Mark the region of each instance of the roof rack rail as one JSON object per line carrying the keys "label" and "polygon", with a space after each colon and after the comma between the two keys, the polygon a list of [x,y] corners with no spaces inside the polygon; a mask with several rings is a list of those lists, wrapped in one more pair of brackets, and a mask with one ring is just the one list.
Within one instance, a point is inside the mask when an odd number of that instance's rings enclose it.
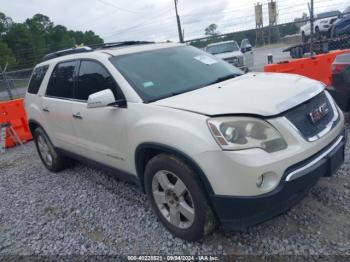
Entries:
{"label": "roof rack rail", "polygon": [[81,53],[86,52],[92,52],[93,50],[93,49],[87,46],[82,46],[84,47],[78,47],[62,50],[56,52],[50,53],[44,56],[43,61],[51,60],[52,59],[63,56],[71,54]]}
{"label": "roof rack rail", "polygon": [[156,42],[142,41],[125,41],[123,42],[118,42],[106,43],[90,45],[80,47],[76,47],[58,51],[56,52],[50,53],[44,56],[43,61],[51,60],[52,59],[63,56],[71,54],[74,54],[87,52],[91,52],[95,50],[110,48],[117,47],[128,46],[135,45],[152,44]]}
{"label": "roof rack rail", "polygon": [[144,41],[125,41],[121,42],[116,42],[106,43],[90,45],[87,46],[95,50],[98,49],[110,48],[117,47],[127,46],[136,45],[150,44],[154,44],[156,42]]}

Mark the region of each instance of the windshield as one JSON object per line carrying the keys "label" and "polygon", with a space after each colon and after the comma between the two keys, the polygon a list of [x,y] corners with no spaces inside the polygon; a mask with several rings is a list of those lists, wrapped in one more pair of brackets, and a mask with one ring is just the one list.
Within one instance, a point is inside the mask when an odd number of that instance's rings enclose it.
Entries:
{"label": "windshield", "polygon": [[109,59],[145,102],[150,102],[198,89],[222,80],[242,74],[241,70],[205,52],[190,46],[183,46],[179,47],[173,47],[112,57]]}
{"label": "windshield", "polygon": [[318,14],[317,17],[319,19],[327,18],[332,17],[334,17],[339,15],[342,13],[339,11],[329,11],[331,12],[326,12]]}
{"label": "windshield", "polygon": [[237,42],[234,41],[234,42],[219,44],[211,46],[208,46],[206,49],[206,51],[212,54],[218,54],[222,53],[238,51],[240,50],[238,45]]}
{"label": "windshield", "polygon": [[350,13],[350,6],[346,8],[343,13],[346,15],[349,15]]}

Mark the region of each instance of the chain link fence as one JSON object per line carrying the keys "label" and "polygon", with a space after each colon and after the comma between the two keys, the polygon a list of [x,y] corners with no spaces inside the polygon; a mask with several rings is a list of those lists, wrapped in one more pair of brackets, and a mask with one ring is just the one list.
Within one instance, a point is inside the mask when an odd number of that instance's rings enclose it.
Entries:
{"label": "chain link fence", "polygon": [[0,101],[5,101],[23,97],[25,95],[29,82],[33,69],[34,68],[28,68],[26,69],[25,69],[9,71],[3,70],[5,71],[0,72]]}
{"label": "chain link fence", "polygon": [[[221,34],[217,34],[204,37],[186,40],[186,43],[202,49],[207,50],[208,45],[217,44],[222,42],[233,41],[237,42],[241,50],[243,50],[242,41],[248,40],[253,48],[255,60],[255,66],[251,69],[261,71],[263,65],[268,63],[268,57],[274,58],[269,62],[281,62],[287,60],[313,56],[318,54],[327,53],[333,50],[344,49],[350,49],[350,4],[345,8],[338,10],[339,6],[332,5],[330,1],[324,1],[322,6],[317,0],[314,7],[309,5],[309,10],[307,10],[307,3],[303,4],[298,10],[283,10],[286,8],[277,8],[278,18],[274,19],[275,23],[265,24],[253,29],[241,30],[236,32]],[[276,2],[281,4],[281,1]],[[250,20],[253,19],[249,16]]]}

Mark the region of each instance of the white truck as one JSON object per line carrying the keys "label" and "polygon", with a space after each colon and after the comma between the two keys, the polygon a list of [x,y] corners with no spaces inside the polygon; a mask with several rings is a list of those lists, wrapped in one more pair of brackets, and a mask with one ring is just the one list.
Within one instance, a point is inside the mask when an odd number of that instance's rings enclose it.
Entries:
{"label": "white truck", "polygon": [[241,44],[241,48],[235,40],[214,43],[208,45],[205,50],[209,53],[216,56],[246,72],[248,72],[250,68],[254,67],[254,56],[252,46],[248,39],[244,39]]}
{"label": "white truck", "polygon": [[[319,39],[323,36],[329,37],[331,31],[332,25],[338,18],[341,14],[341,12],[339,11],[328,11],[330,12],[326,12],[318,14],[315,21],[314,22],[314,29],[315,39]],[[308,23],[301,27],[300,32],[302,37],[302,41],[305,42],[310,38],[311,32],[311,25],[309,21]]]}

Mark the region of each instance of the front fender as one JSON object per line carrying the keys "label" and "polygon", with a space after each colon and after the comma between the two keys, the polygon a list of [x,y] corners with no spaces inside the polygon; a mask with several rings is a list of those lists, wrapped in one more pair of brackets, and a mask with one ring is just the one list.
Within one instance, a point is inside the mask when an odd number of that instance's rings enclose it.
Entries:
{"label": "front fender", "polygon": [[[142,114],[143,116],[132,122],[129,122],[128,133],[128,138],[133,149],[136,150],[137,146],[143,143],[156,143],[172,147],[181,151],[188,155],[194,155],[202,152],[214,150],[221,150],[213,138],[207,125],[207,121],[208,117],[200,114],[174,109],[157,106],[149,106],[152,108],[148,109],[144,108]],[[159,110],[151,110],[149,109],[159,108]]]}

